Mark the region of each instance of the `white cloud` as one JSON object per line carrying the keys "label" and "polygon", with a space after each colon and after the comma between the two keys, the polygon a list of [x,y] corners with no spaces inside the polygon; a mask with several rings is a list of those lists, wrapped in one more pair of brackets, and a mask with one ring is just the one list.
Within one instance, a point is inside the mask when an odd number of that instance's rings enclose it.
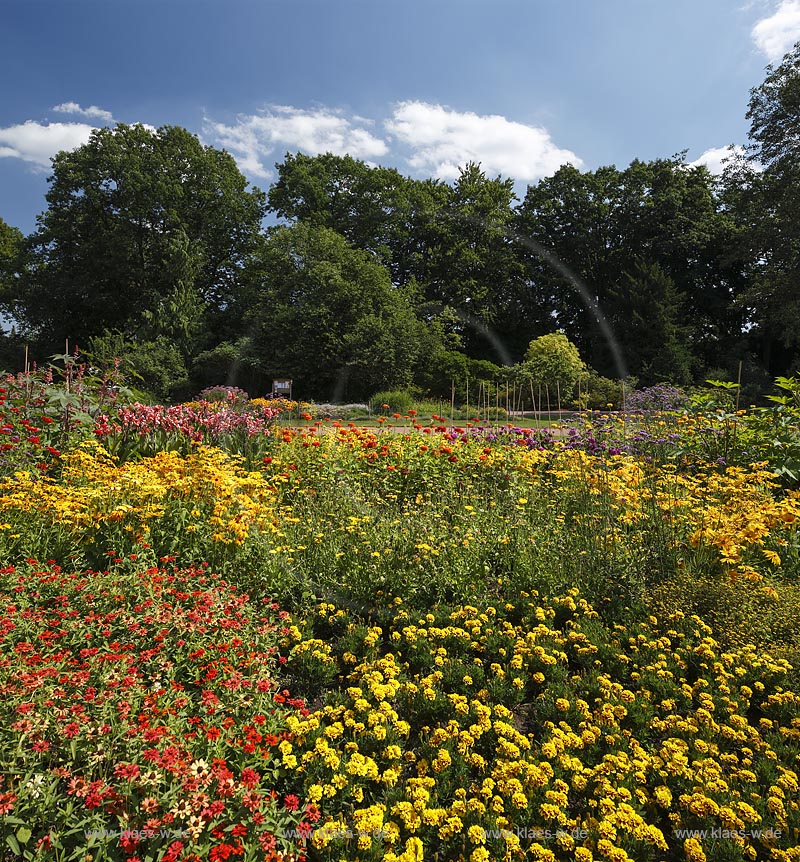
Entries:
{"label": "white cloud", "polygon": [[55,106],[51,110],[61,113],[83,116],[89,119],[98,119],[106,123],[115,123],[113,116],[110,112],[93,105],[83,109],[78,102],[66,102]]}
{"label": "white cloud", "polygon": [[396,105],[392,118],[385,123],[388,132],[413,150],[408,160],[411,167],[445,180],[457,179],[460,167],[470,161],[479,162],[487,173],[497,173],[523,181],[533,181],[553,173],[562,165],[569,163],[579,167],[583,162],[574,152],[556,147],[546,129],[509,120],[499,115],[480,115],[470,112],[459,112],[437,105],[416,101],[406,101]]}
{"label": "white cloud", "polygon": [[691,167],[705,165],[711,173],[717,175],[722,174],[725,166],[723,160],[731,158],[736,155],[743,154],[745,149],[741,146],[729,146],[708,149],[704,152],[695,160],[688,165]]}
{"label": "white cloud", "polygon": [[23,123],[0,129],[0,157],[15,157],[45,168],[50,166],[50,159],[60,150],[72,150],[88,142],[93,129],[90,125],[79,123],[51,123],[45,124],[29,120]]}
{"label": "white cloud", "polygon": [[756,45],[766,56],[771,64],[778,61],[787,53],[800,38],[800,0],[781,0],[780,4],[775,12],[771,15],[758,21],[753,28],[751,35]]}
{"label": "white cloud", "polygon": [[348,154],[355,158],[366,159],[386,155],[388,149],[385,142],[371,133],[367,128],[372,123],[362,118],[347,118],[340,112],[325,108],[307,110],[286,106],[272,106],[260,114],[239,116],[233,126],[206,120],[204,127],[205,134],[213,138],[216,145],[223,146],[233,154],[242,170],[248,175],[269,179],[272,173],[264,166],[263,161],[277,152],[281,157],[286,150],[298,150],[313,155],[330,152],[336,155]]}

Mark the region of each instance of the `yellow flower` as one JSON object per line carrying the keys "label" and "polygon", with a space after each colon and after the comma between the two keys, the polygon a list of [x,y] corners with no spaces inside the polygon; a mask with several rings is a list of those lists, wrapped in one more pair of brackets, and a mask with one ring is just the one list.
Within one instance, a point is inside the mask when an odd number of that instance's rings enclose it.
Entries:
{"label": "yellow flower", "polygon": [[694,838],[687,838],[684,842],[684,852],[688,862],[706,862],[707,858],[699,841]]}
{"label": "yellow flower", "polygon": [[672,803],[672,794],[668,787],[662,785],[654,789],[653,796],[658,805],[663,808],[669,808]]}
{"label": "yellow flower", "polygon": [[484,844],[486,840],[485,830],[477,825],[475,825],[468,828],[468,839],[473,844]]}

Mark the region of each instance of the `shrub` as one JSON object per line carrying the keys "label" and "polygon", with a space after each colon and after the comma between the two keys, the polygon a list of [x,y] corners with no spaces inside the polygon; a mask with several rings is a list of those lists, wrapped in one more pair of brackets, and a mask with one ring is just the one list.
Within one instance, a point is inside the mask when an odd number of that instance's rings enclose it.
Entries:
{"label": "shrub", "polygon": [[415,399],[409,392],[402,390],[384,391],[374,394],[370,400],[370,406],[373,412],[379,413],[384,412],[407,414],[409,410],[414,409],[415,405]]}
{"label": "shrub", "polygon": [[120,370],[125,376],[139,382],[143,389],[159,398],[168,398],[180,392],[188,381],[188,372],[182,356],[177,347],[164,336],[159,336],[153,341],[138,342],[118,332],[105,331],[103,335],[91,338],[89,355],[96,366],[103,367],[110,367],[117,363]]}
{"label": "shrub", "polygon": [[577,347],[562,333],[558,332],[545,335],[531,341],[525,355],[525,361],[522,365],[522,374],[531,381],[534,387],[549,387],[551,398],[556,398],[556,392],[560,391],[561,397],[566,401],[572,394],[586,367],[580,357]]}
{"label": "shrub", "polygon": [[606,378],[591,368],[588,378],[581,383],[581,394],[578,406],[582,409],[607,410],[610,404],[612,408],[622,408],[623,400],[627,401],[627,396],[636,386],[636,378],[628,377],[624,380]]}

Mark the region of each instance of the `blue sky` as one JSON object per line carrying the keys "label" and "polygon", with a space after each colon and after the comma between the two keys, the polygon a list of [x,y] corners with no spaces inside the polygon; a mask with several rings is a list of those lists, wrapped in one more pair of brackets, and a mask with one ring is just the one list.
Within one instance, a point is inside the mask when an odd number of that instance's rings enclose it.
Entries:
{"label": "blue sky", "polygon": [[567,161],[586,169],[672,155],[684,149],[717,170],[722,148],[746,143],[748,93],[763,80],[767,63],[778,61],[800,36],[800,0],[331,0],[4,0],[0,24],[0,69],[4,86],[0,109],[0,217],[28,233],[45,205],[49,159],[58,149],[75,147],[87,140],[93,126],[120,122],[186,126],[208,144],[227,147],[253,183],[267,189],[275,165],[287,151],[350,153],[371,163],[393,165],[406,174],[451,179],[466,160],[480,161],[489,175],[514,176],[521,190]]}

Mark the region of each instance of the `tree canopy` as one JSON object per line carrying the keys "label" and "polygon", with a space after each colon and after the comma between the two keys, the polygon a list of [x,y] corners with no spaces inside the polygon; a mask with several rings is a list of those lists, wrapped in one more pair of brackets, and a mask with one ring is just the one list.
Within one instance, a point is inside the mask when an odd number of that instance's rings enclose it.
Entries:
{"label": "tree canopy", "polygon": [[745,309],[764,362],[774,370],[797,355],[800,348],[800,46],[799,42],[776,67],[769,66],[766,81],[751,91],[747,117],[751,122],[750,135],[751,143],[746,157],[732,160],[725,173],[726,200],[739,227],[740,254],[748,261],[748,278],[740,304]]}
{"label": "tree canopy", "polygon": [[257,239],[266,204],[262,192],[247,189],[247,182],[228,153],[201,145],[198,138],[180,127],[166,126],[159,129],[122,125],[94,130],[88,144],[55,157],[47,196],[48,208],[38,219],[38,230],[28,238],[19,294],[13,312],[32,334],[62,342],[65,337],[82,342],[106,329],[119,329],[130,335],[166,336],[182,342],[186,349],[199,337],[206,319],[222,315],[238,293],[240,271]]}
{"label": "tree canopy", "polygon": [[[679,155],[583,171],[569,164],[521,191],[513,177],[489,176],[479,164],[466,163],[452,183],[406,176],[394,168],[372,166],[344,154],[286,154],[267,195],[250,187],[228,152],[205,146],[185,129],[119,125],[94,131],[88,144],[54,157],[45,210],[28,238],[0,219],[0,308],[40,355],[65,340],[94,345],[99,355],[124,348],[141,378],[160,391],[212,384],[237,373],[263,391],[272,375],[292,375],[304,395],[363,397],[378,389],[411,385],[445,396],[456,378],[490,380],[502,375],[498,365],[522,367],[531,342],[558,331],[593,371],[590,379],[635,377],[644,385],[665,381],[688,385],[745,368],[760,376],[792,373],[800,359],[800,44],[749,94],[750,143],[744,154],[733,152],[722,179]],[[264,228],[267,213],[280,224]]]}
{"label": "tree canopy", "polygon": [[300,222],[290,227],[278,227],[266,238],[249,274],[249,306],[245,319],[249,332],[250,353],[270,375],[291,376],[303,390],[322,398],[365,397],[378,389],[409,385],[420,348],[421,327],[403,290],[392,285],[388,271],[367,251],[352,248],[341,235],[328,228]]}

